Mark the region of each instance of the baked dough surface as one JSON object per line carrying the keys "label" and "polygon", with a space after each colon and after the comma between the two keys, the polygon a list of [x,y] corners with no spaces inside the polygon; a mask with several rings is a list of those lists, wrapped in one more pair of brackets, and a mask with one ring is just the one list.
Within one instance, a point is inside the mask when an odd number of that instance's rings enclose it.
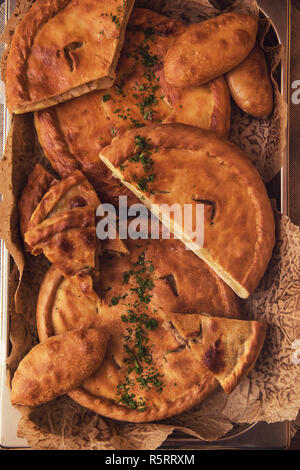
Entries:
{"label": "baked dough surface", "polygon": [[195,86],[203,84],[229,71],[241,63],[248,55],[254,46],[258,29],[258,24],[257,19],[253,15],[236,12],[228,12],[198,23],[193,24],[188,27],[186,31],[182,33],[169,49],[166,55],[164,63],[164,70],[167,82],[178,87]]}
{"label": "baked dough surface", "polygon": [[244,376],[246,376],[254,366],[263,346],[266,334],[267,325],[263,322],[259,321],[249,321],[225,318],[217,318],[206,315],[190,314],[192,315],[169,314],[165,316],[178,331],[188,342],[189,346],[197,359],[204,364],[214,375],[219,382],[226,393],[231,393]]}
{"label": "baked dough surface", "polygon": [[[184,243],[211,266],[217,273],[240,297],[245,298],[256,288],[266,270],[271,257],[275,241],[275,228],[273,211],[263,182],[256,169],[244,153],[236,146],[215,136],[212,132],[177,123],[154,125],[138,130],[129,130],[122,136],[117,138],[101,152],[100,157],[116,177],[127,187]],[[193,206],[195,215],[197,203],[204,205],[204,239],[202,245],[191,235],[184,225],[183,209],[185,205]],[[175,219],[175,212],[170,210],[175,203],[180,208],[182,219],[179,223]],[[195,231],[196,225],[195,216],[191,216],[190,232]]]}
{"label": "baked dough surface", "polygon": [[216,388],[217,382],[209,370],[196,359],[174,335],[160,313],[160,309],[191,312],[198,306],[220,315],[241,318],[241,311],[237,297],[205,264],[192,253],[187,251],[179,240],[138,240],[128,246],[130,254],[117,257],[104,253],[99,264],[102,268],[99,283],[96,287],[89,276],[65,279],[53,266],[48,272],[41,287],[37,309],[37,322],[40,341],[44,341],[47,337],[75,328],[96,328],[109,332],[110,336],[106,357],[101,367],[94,376],[84,381],[81,387],[69,393],[74,400],[104,416],[127,421],[138,422],[158,420],[184,411],[199,403]]}
{"label": "baked dough surface", "polygon": [[[120,191],[120,185],[111,175],[99,158],[99,151],[111,142],[114,136],[122,134],[128,128],[139,128],[154,122],[180,122],[209,129],[224,137],[228,135],[230,123],[230,97],[225,80],[222,76],[203,86],[179,89],[168,84],[164,78],[163,62],[166,52],[180,31],[187,27],[164,16],[149,10],[135,8],[131,16],[126,33],[124,45],[118,65],[116,83],[109,89],[90,93],[57,106],[35,113],[35,124],[39,141],[46,155],[53,167],[61,177],[65,177],[76,169],[80,169],[88,178],[96,190],[101,202],[117,202]],[[127,197],[133,197],[127,192]]]}
{"label": "baked dough surface", "polygon": [[133,0],[117,0],[113,2],[106,0],[99,1],[91,0],[37,0],[18,25],[13,37],[7,61],[6,79],[7,103],[9,110],[14,113],[21,113],[45,108],[70,98],[70,92],[74,96],[78,96],[89,91],[89,87],[96,89],[106,88],[112,85],[115,79],[115,70],[124,38],[125,29],[133,6]]}
{"label": "baked dough surface", "polygon": [[12,382],[11,400],[13,404],[32,406],[38,406],[66,393],[79,385],[86,378],[95,373],[100,366],[105,356],[107,341],[107,334],[99,330],[93,329],[73,329],[62,334],[51,337],[33,347],[25,357],[21,360],[15,373]]}

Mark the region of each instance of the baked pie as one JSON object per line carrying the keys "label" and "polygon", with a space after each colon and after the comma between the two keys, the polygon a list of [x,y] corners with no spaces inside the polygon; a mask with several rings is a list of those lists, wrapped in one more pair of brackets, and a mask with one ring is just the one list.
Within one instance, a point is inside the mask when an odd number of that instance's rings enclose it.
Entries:
{"label": "baked pie", "polygon": [[83,94],[96,89],[105,89],[111,86],[115,79],[115,71],[123,41],[127,23],[134,4],[134,0],[116,0],[112,2],[108,0],[97,1],[93,0],[57,0],[53,1],[37,0],[26,14],[18,25],[13,36],[7,61],[5,78],[7,97],[7,106],[12,113],[22,113],[44,108]]}
{"label": "baked pie", "polygon": [[[124,44],[117,70],[116,83],[109,90],[96,91],[53,107],[35,113],[35,124],[39,141],[47,158],[60,176],[65,177],[77,169],[81,170],[93,185],[101,201],[117,203],[120,192],[120,185],[99,159],[100,150],[112,141],[113,137],[120,134],[130,127],[137,129],[153,122],[181,122],[209,129],[224,137],[228,135],[230,124],[230,96],[224,77],[219,77],[203,86],[178,89],[168,84],[164,78],[163,61],[166,52],[179,33],[187,26],[150,10],[135,8],[129,21]],[[126,192],[128,198],[132,197],[131,192]]]}
{"label": "baked pie", "polygon": [[226,393],[231,393],[244,376],[246,376],[255,364],[263,346],[265,339],[267,325],[261,321],[248,321],[236,319],[213,317],[201,314],[190,314],[186,315],[178,314],[169,314],[165,317],[183,338],[183,344],[185,340],[197,359],[204,364],[213,374],[220,383]]}
{"label": "baked pie", "polygon": [[79,207],[64,212],[46,219],[44,221],[25,233],[25,243],[30,247],[32,255],[38,255],[42,252],[50,262],[54,264],[67,276],[73,276],[82,270],[93,270],[96,266],[95,258],[96,248],[96,231],[95,212],[93,208],[89,207]]}
{"label": "baked pie", "polygon": [[217,387],[218,382],[204,364],[200,363],[188,349],[174,336],[160,312],[162,305],[167,311],[173,308],[177,311],[193,312],[193,308],[204,308],[219,315],[241,318],[241,311],[238,299],[229,287],[224,284],[206,264],[191,252],[187,251],[179,240],[129,240],[129,254],[116,257],[106,253],[101,254],[101,274],[98,287],[86,276],[80,281],[79,277],[67,278],[53,266],[48,270],[40,289],[36,315],[39,338],[42,343],[49,337],[76,328],[94,328],[109,332],[110,337],[104,362],[95,375],[84,381],[78,389],[69,392],[69,396],[79,403],[105,416],[135,422],[162,419],[188,409],[200,402]]}
{"label": "baked pie", "polygon": [[62,334],[49,338],[44,342],[36,345],[29,352],[20,362],[12,380],[11,401],[14,404],[30,406],[37,406],[49,401],[77,387],[85,379],[96,372],[103,360],[105,355],[107,343],[107,336],[104,332],[94,329],[73,329]]}
{"label": "baked pie", "polygon": [[[177,123],[152,125],[138,130],[129,130],[121,136],[114,139],[112,144],[102,150],[100,157],[116,177],[139,198],[156,217],[190,249],[207,263],[240,297],[245,298],[256,288],[266,270],[271,257],[275,241],[275,228],[273,211],[263,182],[256,169],[244,153],[235,145],[219,138],[209,131]],[[204,227],[202,222],[198,228],[195,214],[199,206],[204,207]],[[182,212],[185,205],[192,208],[193,212],[187,225]],[[179,206],[181,221],[173,206]],[[197,233],[203,230],[203,235],[197,241]]]}

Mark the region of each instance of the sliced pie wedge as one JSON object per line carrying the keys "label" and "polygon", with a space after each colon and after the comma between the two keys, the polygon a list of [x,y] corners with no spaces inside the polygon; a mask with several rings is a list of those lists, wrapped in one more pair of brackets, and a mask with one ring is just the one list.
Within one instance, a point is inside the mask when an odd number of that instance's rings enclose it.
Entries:
{"label": "sliced pie wedge", "polygon": [[[117,234],[117,239],[108,239],[104,241],[98,241],[94,232],[96,231],[96,210],[101,204],[94,189],[83,174],[79,170],[75,170],[71,175],[59,181],[56,180],[56,184],[50,187],[48,191],[42,197],[32,214],[27,226],[26,240],[30,240],[31,244],[34,243],[29,250],[35,255],[42,253],[54,262],[55,257],[51,254],[51,250],[56,242],[62,243],[61,250],[66,251],[65,255],[67,255],[68,247],[70,252],[78,249],[86,254],[86,261],[91,260],[92,252],[91,254],[85,245],[88,243],[91,250],[94,243],[95,258],[97,262],[98,256],[102,251],[117,253],[127,253],[128,250]],[[93,223],[89,228],[79,225],[86,222],[78,220],[78,213],[84,215],[93,213]],[[66,241],[69,235],[65,228],[62,229],[64,233],[59,235],[59,231],[63,224],[67,223],[67,219],[71,229],[69,242]],[[53,237],[53,232],[49,236],[45,243],[46,232],[53,230],[57,230],[54,237],[51,242],[50,237]],[[80,223],[76,229],[72,225],[72,214],[74,214],[74,221]],[[45,241],[37,241],[40,235]],[[76,211],[76,209],[81,207],[82,211]],[[69,259],[68,262],[71,263],[75,260]],[[75,262],[74,268],[76,271],[77,265]],[[88,266],[93,267],[95,262]],[[75,239],[71,239],[75,233]],[[68,273],[63,269],[64,274]],[[61,263],[59,268],[62,270]],[[73,250],[70,249],[73,244]]]}
{"label": "sliced pie wedge", "polygon": [[20,230],[23,237],[28,228],[28,225],[34,211],[40,202],[43,197],[47,192],[53,184],[58,183],[54,176],[47,171],[42,165],[36,164],[33,170],[28,176],[28,178],[18,202],[18,208],[20,224]]}
{"label": "sliced pie wedge", "polygon": [[70,176],[59,181],[47,191],[33,212],[27,227],[27,231],[31,230],[37,225],[41,223],[48,218],[63,212],[69,210],[79,207],[88,207],[96,209],[100,205],[100,201],[95,191],[84,175],[79,170],[75,170]]}
{"label": "sliced pie wedge", "polygon": [[14,113],[22,113],[44,108],[86,93],[92,90],[109,88],[115,80],[115,71],[123,43],[126,26],[134,4],[134,0],[116,0],[112,2],[108,0],[61,0],[51,1],[37,0],[23,18],[17,27],[12,40],[6,66],[6,80],[7,104],[10,111]]}
{"label": "sliced pie wedge", "polygon": [[96,239],[95,216],[94,208],[88,207],[78,207],[58,214],[46,219],[32,229],[25,233],[25,241],[31,248],[32,255],[37,255],[42,252],[65,276],[72,276],[83,270],[93,270],[96,266]]}
{"label": "sliced pie wedge", "polygon": [[247,375],[254,366],[264,344],[266,333],[266,324],[261,321],[250,321],[234,319],[214,317],[198,314],[164,314],[171,323],[188,344],[197,359],[204,364],[220,383],[226,393],[231,393],[241,380],[241,379]]}
{"label": "sliced pie wedge", "polygon": [[[235,145],[219,138],[213,132],[182,124],[167,124],[151,125],[138,130],[130,130],[113,140],[112,144],[102,150],[100,157],[116,177],[139,198],[156,217],[190,249],[210,266],[240,297],[245,298],[256,288],[265,272],[271,256],[275,241],[274,215],[264,184],[256,169],[244,153]],[[194,216],[199,209],[199,217]]]}

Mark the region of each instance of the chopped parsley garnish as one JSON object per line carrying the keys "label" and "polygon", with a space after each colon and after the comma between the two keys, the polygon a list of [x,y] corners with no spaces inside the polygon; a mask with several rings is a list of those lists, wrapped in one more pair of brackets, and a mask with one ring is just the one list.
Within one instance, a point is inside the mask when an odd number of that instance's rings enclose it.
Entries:
{"label": "chopped parsley garnish", "polygon": [[[155,330],[158,326],[158,320],[152,316],[155,310],[151,309],[152,314],[149,314],[148,305],[151,299],[151,292],[154,287],[154,281],[153,277],[154,267],[152,261],[146,260],[146,253],[142,251],[130,270],[123,272],[123,284],[130,284],[129,289],[133,301],[125,304],[127,306],[126,313],[121,315],[121,320],[126,326],[126,334],[122,335],[124,341],[123,346],[124,352],[123,363],[126,371],[126,375],[124,383],[118,386],[117,394],[119,403],[138,411],[145,411],[146,407],[146,401],[142,398],[137,398],[133,390],[137,386],[141,389],[148,390],[153,387],[159,394],[163,389],[163,377],[156,368],[152,356],[152,346],[149,341],[148,332]],[[126,294],[112,297],[111,304],[117,305],[120,301],[126,297]],[[146,142],[142,138],[137,140],[141,147],[146,146]]]}
{"label": "chopped parsley garnish", "polygon": [[119,28],[120,28],[120,18],[118,16],[114,15],[111,13],[110,12],[110,16],[113,23],[115,23],[116,27]]}
{"label": "chopped parsley garnish", "polygon": [[107,101],[111,100],[111,95],[107,94],[103,96],[103,102],[107,102]]}
{"label": "chopped parsley garnish", "polygon": [[154,182],[156,176],[153,172],[153,166],[154,162],[151,157],[152,153],[150,141],[145,138],[144,136],[140,135],[135,135],[135,143],[138,150],[128,161],[136,163],[141,163],[143,167],[145,174],[139,178],[135,177],[138,188],[142,191],[148,191],[148,185]]}
{"label": "chopped parsley garnish", "polygon": [[145,67],[150,68],[151,68],[158,64],[158,56],[156,55],[151,55],[150,51],[149,53],[150,48],[149,45],[140,45],[138,48],[138,53],[140,56],[142,60],[142,63]]}

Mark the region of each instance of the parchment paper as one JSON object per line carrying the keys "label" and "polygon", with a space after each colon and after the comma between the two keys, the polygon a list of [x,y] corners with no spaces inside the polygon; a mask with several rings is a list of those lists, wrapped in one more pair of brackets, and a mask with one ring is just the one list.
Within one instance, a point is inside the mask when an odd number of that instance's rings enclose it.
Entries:
{"label": "parchment paper", "polygon": [[[300,406],[300,376],[299,372],[300,338],[300,229],[292,224],[288,218],[278,213],[274,207],[276,213],[277,241],[271,263],[259,287],[244,304],[249,318],[265,320],[268,324],[267,338],[260,357],[255,368],[229,397],[220,388],[199,406],[181,415],[159,423],[141,424],[128,424],[104,418],[82,407],[65,396],[33,410],[22,408],[18,434],[27,440],[32,449],[113,449],[117,450],[156,449],[175,428],[206,441],[216,440],[244,424],[263,420],[269,422],[296,420]],[[48,265],[45,259],[24,255],[18,234],[16,203],[27,176],[36,162],[44,156],[36,143],[33,126],[29,116],[18,116],[13,118],[13,125],[0,169],[0,185],[5,197],[0,205],[0,215],[5,223],[1,226],[0,235],[5,241],[15,262],[11,275],[11,296],[10,309],[12,350],[8,362],[9,380],[20,360],[38,340],[35,325],[35,307],[39,284]],[[244,115],[233,105],[231,138],[246,151],[266,182],[276,175],[281,165],[281,152],[284,144],[285,124],[285,108],[275,83],[275,112],[269,120],[256,120]],[[147,6],[172,17],[180,17],[187,21],[198,21],[218,13],[207,0],[136,1],[138,6]],[[21,0],[19,4],[19,12],[11,21],[5,35],[8,41],[22,13],[33,2]],[[280,59],[281,48],[267,51],[271,71],[275,69]],[[235,2],[235,8],[257,10],[256,2],[252,0],[240,0]],[[262,41],[268,26],[264,21],[259,29]],[[5,206],[6,196],[11,203]],[[5,59],[2,70],[5,76]]]}

